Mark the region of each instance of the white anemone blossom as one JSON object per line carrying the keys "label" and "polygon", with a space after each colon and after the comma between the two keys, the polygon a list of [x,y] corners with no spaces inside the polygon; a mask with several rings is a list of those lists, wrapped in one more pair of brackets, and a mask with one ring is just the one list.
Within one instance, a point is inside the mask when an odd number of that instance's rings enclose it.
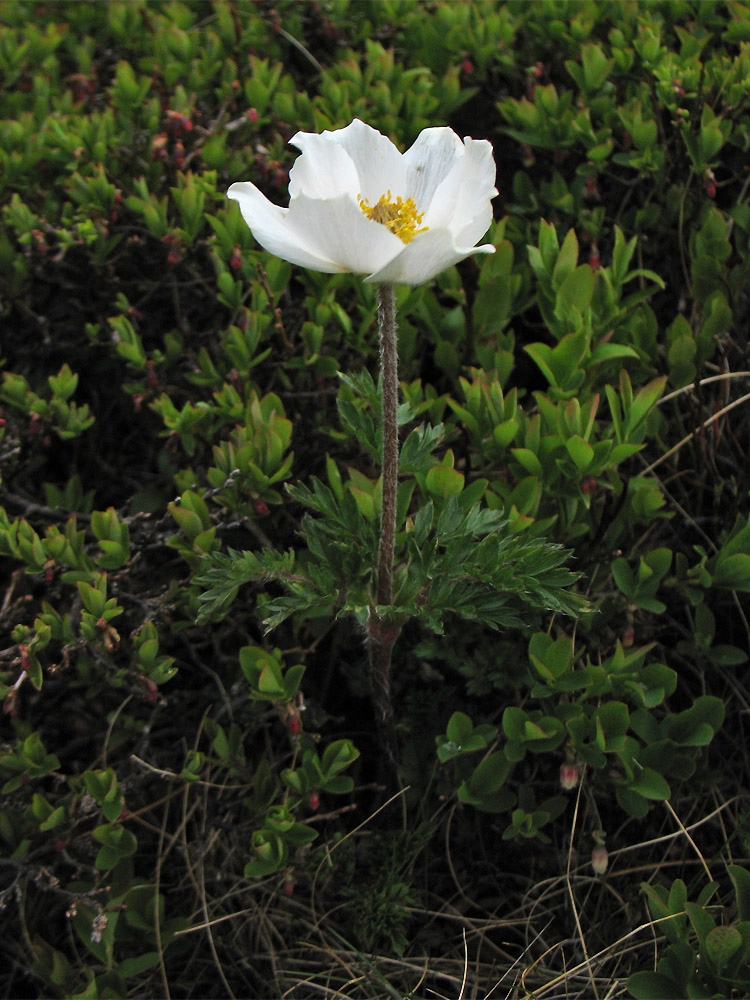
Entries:
{"label": "white anemone blossom", "polygon": [[344,128],[318,134],[299,131],[290,142],[303,152],[290,170],[288,209],[272,204],[252,182],[233,183],[227,195],[239,203],[242,216],[263,248],[292,263],[326,273],[348,272],[365,275],[371,283],[420,285],[472,253],[494,253],[492,244],[475,245],[488,229],[492,218],[491,199],[497,194],[491,142],[458,137],[449,127],[425,128],[408,151],[402,154],[388,138],[357,118]]}

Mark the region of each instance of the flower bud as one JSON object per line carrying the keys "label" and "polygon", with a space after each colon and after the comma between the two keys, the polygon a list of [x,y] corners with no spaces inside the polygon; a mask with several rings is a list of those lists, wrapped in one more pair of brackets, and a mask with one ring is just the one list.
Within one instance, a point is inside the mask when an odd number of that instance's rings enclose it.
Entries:
{"label": "flower bud", "polygon": [[560,781],[561,787],[565,790],[571,790],[577,787],[579,779],[579,768],[576,762],[566,762],[561,765],[560,770]]}
{"label": "flower bud", "polygon": [[297,735],[301,730],[301,720],[298,714],[291,714],[287,720],[287,729],[292,736]]}
{"label": "flower bud", "polygon": [[602,844],[598,844],[592,849],[591,860],[592,867],[596,875],[602,875],[607,871],[608,865],[608,853],[606,847]]}
{"label": "flower bud", "polygon": [[588,476],[581,481],[581,491],[586,495],[595,491],[597,487],[596,479],[592,476]]}

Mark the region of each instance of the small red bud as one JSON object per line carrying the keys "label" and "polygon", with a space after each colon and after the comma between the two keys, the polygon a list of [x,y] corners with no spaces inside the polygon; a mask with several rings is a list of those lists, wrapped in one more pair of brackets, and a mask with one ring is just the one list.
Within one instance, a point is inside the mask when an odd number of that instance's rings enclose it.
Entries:
{"label": "small red bud", "polygon": [[592,476],[588,476],[582,480],[581,485],[581,491],[586,495],[595,491],[597,487],[596,479]]}
{"label": "small red bud", "polygon": [[590,175],[586,177],[585,184],[585,193],[587,197],[592,198],[598,197],[597,179],[595,175]]}
{"label": "small red bud", "polygon": [[591,860],[592,867],[596,875],[602,875],[607,871],[608,865],[608,853],[606,847],[602,844],[598,844],[592,849]]}
{"label": "small red bud", "polygon": [[294,891],[295,885],[294,881],[290,878],[287,878],[283,884],[283,893],[288,899],[292,896]]}
{"label": "small red bud", "polygon": [[542,61],[538,61],[533,68],[533,74],[536,79],[541,78],[544,70],[544,65]]}
{"label": "small red bud", "polygon": [[288,717],[287,722],[287,729],[291,735],[297,735],[301,730],[301,720],[297,714],[293,714]]}
{"label": "small red bud", "polygon": [[593,243],[588,263],[592,271],[598,270],[600,266],[600,258],[596,244]]}
{"label": "small red bud", "polygon": [[166,146],[168,141],[166,133],[161,133],[153,139],[151,149],[151,157],[155,160],[166,160],[167,156]]}
{"label": "small red bud", "polygon": [[319,808],[320,802],[320,797],[318,791],[314,791],[310,793],[308,802],[311,809],[315,811]]}
{"label": "small red bud", "polygon": [[634,630],[632,625],[628,625],[625,629],[622,636],[622,644],[624,648],[628,648],[632,646],[634,642]]}
{"label": "small red bud", "polygon": [[46,255],[48,249],[44,233],[38,229],[33,229],[31,234],[34,240],[34,249],[42,256]]}
{"label": "small red bud", "polygon": [[253,505],[256,514],[262,517],[268,516],[269,512],[269,507],[264,501],[260,500],[256,500]]}
{"label": "small red bud", "polygon": [[474,65],[469,58],[464,58],[461,63],[461,71],[465,74],[471,74],[474,70]]}
{"label": "small red bud", "polygon": [[180,258],[180,254],[176,249],[172,249],[168,254],[167,258],[167,262],[170,266],[174,266],[179,262]]}
{"label": "small red bud", "polygon": [[118,818],[119,821],[125,821],[129,816],[129,810],[124,805]]}
{"label": "small red bud", "polygon": [[247,112],[247,117],[251,124],[255,125],[258,121],[258,113],[255,107],[250,107]]}
{"label": "small red bud", "polygon": [[67,845],[67,840],[62,837],[57,837],[55,844],[55,849],[59,852],[63,851]]}
{"label": "small red bud", "polygon": [[577,763],[567,762],[560,765],[560,781],[561,787],[565,790],[571,790],[577,787],[579,779],[579,769]]}

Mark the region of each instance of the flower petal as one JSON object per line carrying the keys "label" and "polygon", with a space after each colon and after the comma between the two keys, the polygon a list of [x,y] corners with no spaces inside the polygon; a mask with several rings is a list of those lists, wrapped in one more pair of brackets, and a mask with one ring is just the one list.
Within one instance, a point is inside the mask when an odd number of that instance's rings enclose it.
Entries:
{"label": "flower petal", "polygon": [[292,199],[303,193],[309,197],[324,199],[336,197],[346,193],[356,200],[361,188],[356,166],[343,146],[332,138],[333,133],[327,131],[322,134],[299,132],[289,141],[303,152],[290,169],[289,180],[289,194]]}
{"label": "flower petal", "polygon": [[257,240],[265,249],[289,262],[327,273],[348,272],[367,274],[383,267],[403,249],[403,243],[385,227],[368,219],[349,195],[323,200],[300,194],[291,201],[289,209],[283,209],[270,202],[251,182],[232,184],[228,196],[238,201],[243,217]]}
{"label": "flower petal", "polygon": [[464,141],[466,152],[462,181],[457,201],[451,228],[455,235],[457,245],[462,246],[472,245],[486,233],[493,218],[491,201],[498,193],[495,184],[496,169],[491,144],[486,140],[474,140],[467,137]]}
{"label": "flower petal", "polygon": [[355,167],[359,178],[359,189],[354,195],[361,194],[369,203],[373,204],[390,189],[394,196],[402,195],[406,185],[406,171],[402,155],[394,144],[377,130],[355,118],[349,125],[342,129],[324,132],[323,136],[329,137],[343,148],[349,156]]}
{"label": "flower petal", "polygon": [[428,281],[445,269],[474,253],[494,253],[496,248],[490,243],[479,246],[457,246],[452,232],[447,229],[437,230],[433,229],[416,236],[412,242],[404,246],[400,254],[378,270],[368,275],[365,280],[367,283],[388,284],[401,283],[411,285],[417,285]]}
{"label": "flower petal", "polygon": [[473,245],[487,230],[492,218],[491,199],[498,194],[494,186],[496,170],[491,145],[487,140],[474,140],[466,138],[462,147],[463,155],[455,162],[451,171],[439,185],[423,220],[423,224],[432,228],[450,228],[456,235],[456,243],[463,247]]}
{"label": "flower petal", "polygon": [[288,224],[289,209],[284,209],[271,203],[252,182],[239,182],[231,185],[228,191],[228,197],[238,202],[243,218],[252,231],[255,238],[265,249],[291,263],[321,271],[335,270],[330,266],[332,262],[322,257],[314,247],[303,246],[297,234],[292,231]]}
{"label": "flower petal", "polygon": [[463,156],[464,151],[460,139],[453,130],[447,127],[435,127],[423,130],[409,150],[402,156],[407,170],[406,191],[398,193],[412,198],[420,211],[428,210],[436,190]]}

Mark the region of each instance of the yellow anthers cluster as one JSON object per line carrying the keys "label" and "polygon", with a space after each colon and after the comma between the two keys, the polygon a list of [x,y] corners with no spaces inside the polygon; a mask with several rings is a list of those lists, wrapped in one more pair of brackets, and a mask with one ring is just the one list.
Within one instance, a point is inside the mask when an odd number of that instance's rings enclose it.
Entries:
{"label": "yellow anthers cluster", "polygon": [[428,227],[418,228],[425,212],[419,213],[413,199],[408,197],[405,201],[399,196],[394,202],[389,189],[374,206],[370,206],[368,202],[359,194],[358,201],[361,209],[367,217],[385,226],[405,243],[409,243],[418,233],[427,231]]}

